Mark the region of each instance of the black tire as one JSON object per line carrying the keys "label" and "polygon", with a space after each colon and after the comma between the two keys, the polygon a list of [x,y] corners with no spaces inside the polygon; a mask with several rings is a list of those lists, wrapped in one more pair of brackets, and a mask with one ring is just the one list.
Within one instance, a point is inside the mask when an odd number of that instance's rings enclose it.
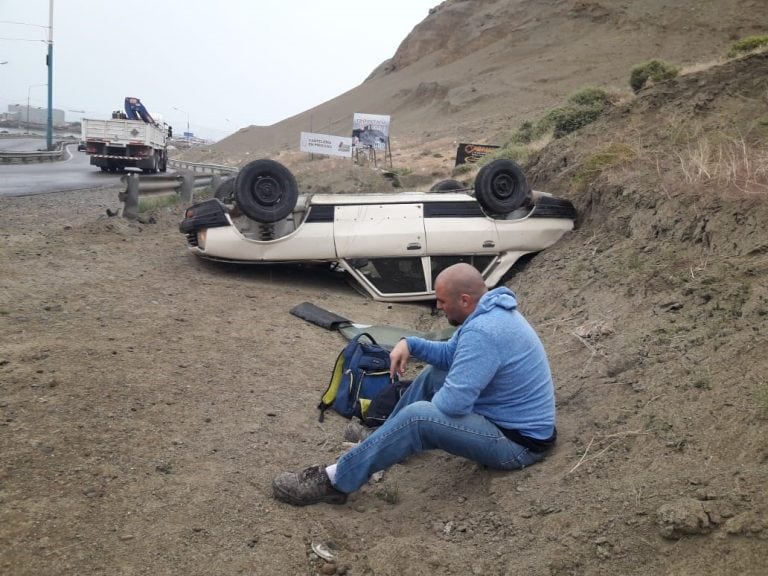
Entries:
{"label": "black tire", "polygon": [[513,211],[529,202],[531,197],[531,192],[524,174],[521,169],[515,162],[505,159],[499,159],[491,162],[480,169],[475,178],[475,197],[485,210],[492,213],[503,214]]}
{"label": "black tire", "polygon": [[235,177],[225,179],[222,183],[216,190],[213,196],[226,204],[235,204]]}
{"label": "black tire", "polygon": [[435,184],[430,188],[430,192],[452,191],[457,190],[461,190],[466,188],[462,183],[456,180],[452,179],[448,179],[440,181]]}
{"label": "black tire", "polygon": [[149,174],[157,172],[157,158],[156,154],[153,154],[152,157],[151,163],[149,166],[141,168],[143,174]]}
{"label": "black tire", "polygon": [[161,161],[160,168],[160,172],[165,173],[167,170],[167,152],[163,150],[160,157]]}
{"label": "black tire", "polygon": [[298,186],[292,173],[283,165],[275,161],[267,159],[259,159],[251,162],[240,170],[234,183],[236,204],[246,216],[258,222],[267,223],[275,222],[285,218],[293,211],[298,199]]}

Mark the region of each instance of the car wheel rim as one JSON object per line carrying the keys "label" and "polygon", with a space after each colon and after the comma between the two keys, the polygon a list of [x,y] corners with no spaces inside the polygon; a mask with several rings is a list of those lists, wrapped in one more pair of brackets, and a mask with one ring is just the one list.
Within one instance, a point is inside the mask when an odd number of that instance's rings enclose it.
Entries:
{"label": "car wheel rim", "polygon": [[499,174],[493,181],[492,188],[494,196],[501,200],[509,199],[514,193],[516,186],[516,181],[513,175],[507,174]]}
{"label": "car wheel rim", "polygon": [[273,206],[279,203],[282,196],[282,189],[278,182],[273,177],[263,177],[258,179],[254,185],[254,196],[258,203],[264,206]]}

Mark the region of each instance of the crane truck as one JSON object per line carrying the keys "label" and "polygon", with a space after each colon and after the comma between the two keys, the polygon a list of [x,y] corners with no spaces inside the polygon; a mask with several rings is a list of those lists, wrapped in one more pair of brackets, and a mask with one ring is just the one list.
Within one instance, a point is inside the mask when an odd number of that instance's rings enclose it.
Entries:
{"label": "crane truck", "polygon": [[89,119],[82,119],[82,139],[85,144],[85,151],[90,157],[90,164],[99,167],[103,172],[121,171],[128,167],[138,168],[147,173],[165,172],[167,167],[167,141],[172,135],[171,128],[164,124],[156,122],[139,98],[125,97],[124,112],[119,110],[112,113],[112,118],[107,120]]}

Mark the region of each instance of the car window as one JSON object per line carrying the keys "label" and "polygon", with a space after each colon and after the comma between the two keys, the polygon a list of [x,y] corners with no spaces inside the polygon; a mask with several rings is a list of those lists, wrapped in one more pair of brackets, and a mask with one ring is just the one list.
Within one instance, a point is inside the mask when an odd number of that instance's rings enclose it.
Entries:
{"label": "car window", "polygon": [[380,292],[384,294],[417,293],[423,293],[427,290],[422,261],[420,257],[404,257],[402,258],[379,258],[369,259],[364,263],[358,263],[356,268],[363,276],[369,282]]}
{"label": "car window", "polygon": [[432,288],[434,291],[434,285],[437,275],[446,268],[458,263],[467,263],[473,266],[482,274],[495,259],[495,255],[457,255],[455,256],[435,256],[431,258],[431,274]]}

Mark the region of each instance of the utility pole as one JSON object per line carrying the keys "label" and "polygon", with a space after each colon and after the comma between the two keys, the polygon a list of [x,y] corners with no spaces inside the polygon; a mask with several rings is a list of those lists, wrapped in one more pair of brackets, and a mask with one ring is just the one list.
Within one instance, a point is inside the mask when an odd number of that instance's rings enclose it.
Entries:
{"label": "utility pole", "polygon": [[49,28],[47,57],[46,61],[48,69],[48,103],[47,120],[46,141],[48,151],[53,150],[53,91],[52,87],[53,73],[53,8],[54,0],[49,0]]}

